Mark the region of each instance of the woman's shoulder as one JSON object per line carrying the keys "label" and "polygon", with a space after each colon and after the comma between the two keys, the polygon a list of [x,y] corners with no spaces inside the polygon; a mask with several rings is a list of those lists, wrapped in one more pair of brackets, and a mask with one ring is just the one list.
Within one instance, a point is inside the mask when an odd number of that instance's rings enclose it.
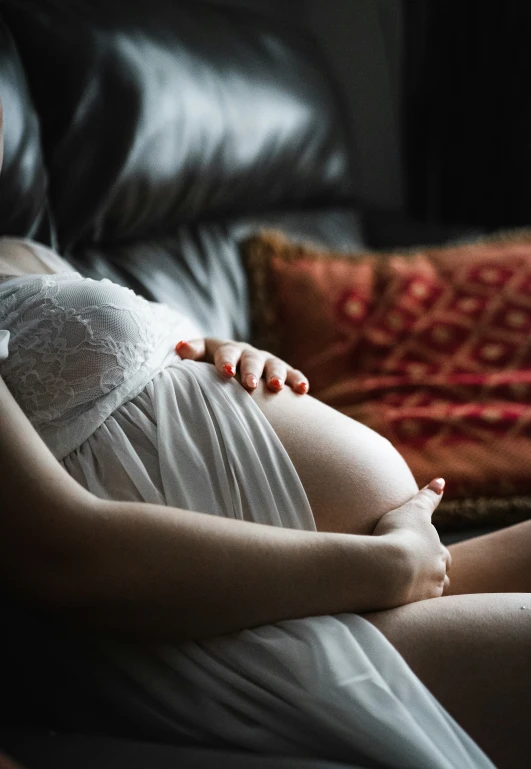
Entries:
{"label": "woman's shoulder", "polygon": [[0,239],[0,280],[4,280],[10,277],[31,274],[50,274],[74,269],[69,263],[50,248],[29,239],[3,236]]}

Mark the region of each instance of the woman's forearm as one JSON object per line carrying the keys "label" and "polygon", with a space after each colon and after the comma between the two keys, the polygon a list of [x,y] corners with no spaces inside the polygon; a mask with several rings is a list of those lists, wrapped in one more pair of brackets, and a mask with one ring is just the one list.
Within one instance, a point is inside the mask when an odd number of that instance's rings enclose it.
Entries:
{"label": "woman's forearm", "polygon": [[73,549],[70,562],[61,564],[47,593],[55,599],[57,610],[80,623],[146,638],[177,641],[220,634],[291,618],[348,611],[358,612],[390,607],[393,601],[392,556],[382,538],[298,531],[227,519],[154,505],[121,503],[96,500],[76,527],[77,548]]}
{"label": "woman's forearm", "polygon": [[79,622],[121,632],[171,641],[218,634],[279,620],[310,615],[387,608],[396,604],[400,586],[392,567],[399,562],[383,537],[365,537],[281,529],[154,505],[105,501],[88,494],[57,462],[19,408],[0,377],[0,589],[36,605],[52,609]]}

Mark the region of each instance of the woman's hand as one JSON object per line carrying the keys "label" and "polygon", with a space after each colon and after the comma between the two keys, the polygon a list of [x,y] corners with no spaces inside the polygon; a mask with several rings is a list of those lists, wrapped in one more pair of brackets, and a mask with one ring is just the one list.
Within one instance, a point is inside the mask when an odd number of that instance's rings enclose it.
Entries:
{"label": "woman's hand", "polygon": [[407,503],[383,516],[375,527],[373,535],[384,537],[389,545],[396,546],[399,557],[396,561],[404,567],[397,576],[397,581],[401,586],[399,600],[401,604],[442,596],[449,585],[448,571],[451,565],[451,554],[441,543],[437,531],[431,522],[432,515],[441,500],[444,487],[444,479],[436,479],[422,489]]}
{"label": "woman's hand", "polygon": [[235,377],[238,366],[242,385],[249,391],[254,391],[263,375],[266,380],[267,386],[272,392],[279,392],[286,383],[297,393],[302,394],[308,393],[309,385],[307,378],[299,371],[294,369],[276,356],[245,343],[233,341],[207,338],[188,341],[181,341],[176,346],[176,351],[181,358],[214,363],[221,375],[227,378]]}

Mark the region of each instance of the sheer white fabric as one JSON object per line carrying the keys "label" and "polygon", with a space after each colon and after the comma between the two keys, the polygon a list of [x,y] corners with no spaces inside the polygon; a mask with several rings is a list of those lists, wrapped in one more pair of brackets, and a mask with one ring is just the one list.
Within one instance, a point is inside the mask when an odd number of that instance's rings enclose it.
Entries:
{"label": "sheer white fabric", "polygon": [[45,441],[50,445],[57,458],[62,458],[79,445],[120,405],[142,389],[157,370],[175,358],[174,346],[180,339],[199,336],[200,332],[190,320],[162,304],[150,303],[133,292],[106,280],[83,279],[78,273],[64,272],[57,274],[16,278],[0,284],[0,326],[10,330],[13,352],[3,366],[2,373],[14,396]]}
{"label": "sheer white fabric", "polygon": [[[71,274],[16,279],[0,286],[0,350],[9,338],[9,356],[0,363],[0,370],[18,401],[70,475],[100,497],[152,502],[271,525],[314,530],[312,511],[293,465],[265,417],[238,382],[223,380],[211,365],[182,361],[170,351],[178,338],[186,337],[186,320],[106,281],[90,281]],[[349,766],[384,769],[492,769],[492,764],[425,688],[381,633],[359,616],[345,614],[288,621],[209,640],[170,646],[101,642],[99,651],[114,665],[117,680],[132,680],[142,702],[141,717],[148,735],[155,731],[169,740],[191,740],[203,745],[229,746],[270,753],[320,757],[348,762]],[[119,710],[130,712],[131,702],[121,702],[110,679],[108,696]]]}

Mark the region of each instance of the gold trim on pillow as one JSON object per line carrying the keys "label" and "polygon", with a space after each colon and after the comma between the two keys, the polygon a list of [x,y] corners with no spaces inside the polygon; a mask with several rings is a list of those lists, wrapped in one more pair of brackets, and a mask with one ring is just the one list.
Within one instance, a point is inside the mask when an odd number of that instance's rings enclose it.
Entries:
{"label": "gold trim on pillow", "polygon": [[513,496],[505,498],[471,498],[442,501],[432,517],[433,524],[442,531],[474,527],[502,525],[507,526],[531,518],[531,496]]}
{"label": "gold trim on pillow", "polygon": [[275,256],[287,263],[296,261],[302,258],[313,261],[342,260],[349,262],[353,259],[367,257],[381,257],[383,261],[389,252],[381,254],[364,250],[348,252],[332,251],[325,246],[309,241],[292,241],[282,232],[277,230],[263,229],[241,243],[241,250],[251,289],[251,318],[253,342],[258,346],[279,355],[282,343],[282,332],[278,322],[275,286],[270,263]]}

